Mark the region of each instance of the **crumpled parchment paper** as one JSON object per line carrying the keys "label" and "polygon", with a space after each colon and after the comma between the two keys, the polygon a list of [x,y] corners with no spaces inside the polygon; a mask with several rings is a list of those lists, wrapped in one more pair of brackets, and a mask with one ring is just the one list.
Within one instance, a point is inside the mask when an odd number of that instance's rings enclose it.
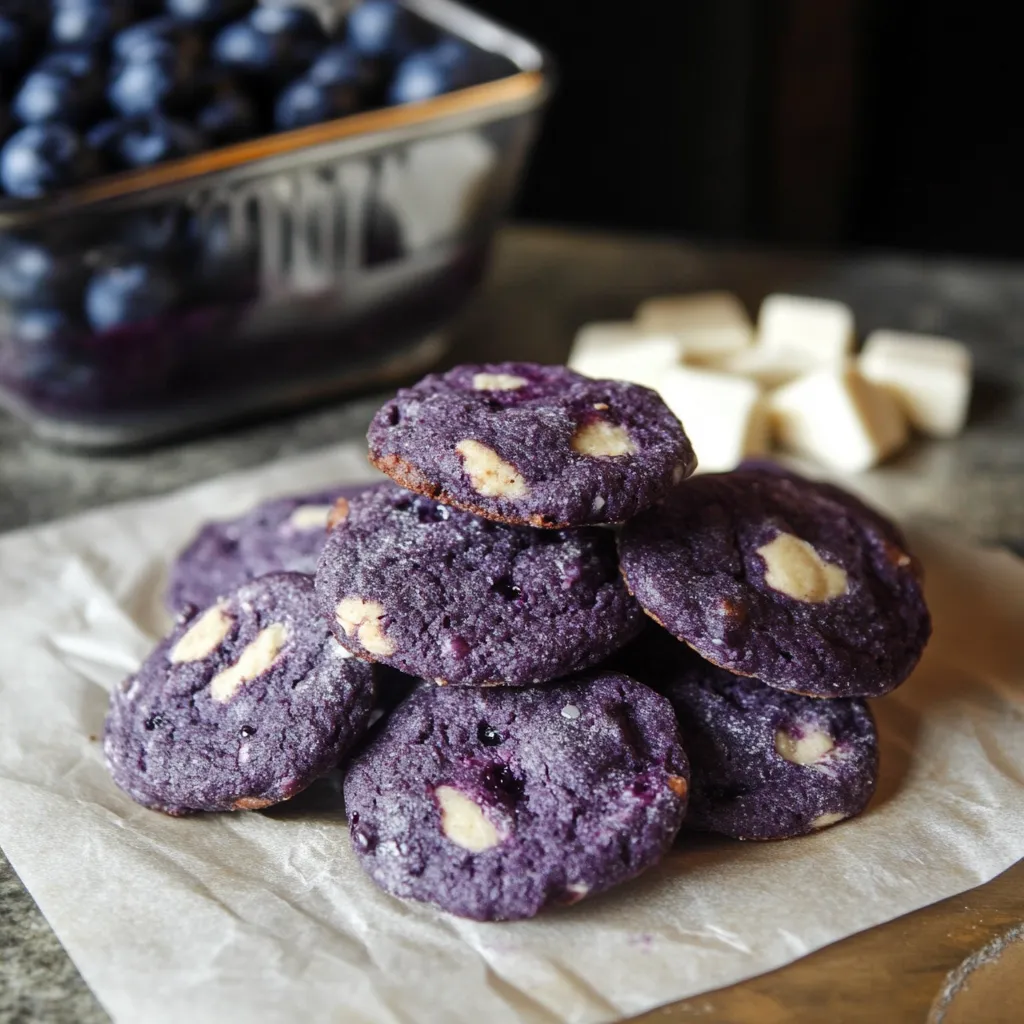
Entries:
{"label": "crumpled parchment paper", "polygon": [[925,566],[936,634],[919,669],[905,687],[874,705],[882,733],[883,771],[878,794],[866,816],[803,840],[765,844],[686,839],[658,868],[613,892],[529,922],[479,925],[389,898],[364,878],[350,850],[335,779],[323,781],[291,803],[270,811],[171,819],[135,805],[109,782],[99,744],[109,689],[136,665],[169,622],[160,602],[168,561],[202,519],[237,514],[259,498],[334,482],[373,479],[362,450],[350,446],[222,479],[170,496],[114,507],[0,538],[0,844],[97,997],[117,1021],[262,1022],[592,1022],[613,1020],[773,969],[835,940],[986,881],[1024,855],[1024,565],[1007,553],[984,550],[928,528],[910,533]]}

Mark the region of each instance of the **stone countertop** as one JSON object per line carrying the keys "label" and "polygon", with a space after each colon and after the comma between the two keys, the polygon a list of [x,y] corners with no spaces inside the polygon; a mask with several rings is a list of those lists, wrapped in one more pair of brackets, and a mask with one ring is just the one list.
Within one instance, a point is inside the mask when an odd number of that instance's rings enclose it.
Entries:
{"label": "stone countertop", "polygon": [[[726,288],[739,294],[753,311],[766,293],[780,290],[840,298],[853,305],[860,334],[884,326],[946,335],[968,342],[975,354],[977,381],[969,428],[959,440],[941,443],[917,442],[881,475],[894,472],[914,480],[916,506],[979,540],[1001,542],[1024,552],[1024,266],[913,258],[906,255],[820,256],[708,247],[676,242],[532,228],[508,228],[501,236],[484,290],[455,325],[450,362],[511,358],[563,362],[576,327],[588,320],[628,318],[640,300],[656,293]],[[0,531],[38,523],[111,502],[163,493],[224,472],[252,467],[323,445],[362,437],[381,395],[363,397],[150,451],[89,458],[40,446],[15,421],[0,417]],[[0,1022],[40,1020],[89,1024],[107,1019],[5,860],[0,855]]]}

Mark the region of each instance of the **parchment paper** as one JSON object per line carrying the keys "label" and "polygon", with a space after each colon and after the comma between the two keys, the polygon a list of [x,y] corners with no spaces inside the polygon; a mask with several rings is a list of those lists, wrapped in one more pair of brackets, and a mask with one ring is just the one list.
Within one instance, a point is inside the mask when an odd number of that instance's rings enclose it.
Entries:
{"label": "parchment paper", "polygon": [[340,480],[371,479],[361,450],[332,450],[154,500],[115,507],[0,539],[0,843],[97,997],[117,1021],[539,1022],[612,1020],[773,969],[827,943],[986,881],[1024,855],[1024,570],[1011,555],[976,548],[930,530],[911,532],[923,562],[937,630],[923,663],[908,685],[875,704],[881,730],[884,768],[879,794],[866,816],[812,837],[783,843],[686,842],[657,869],[611,893],[523,924],[475,924],[385,896],[363,877],[351,853],[334,781],[326,781],[279,810],[174,820],[136,806],[110,783],[99,744],[109,688],[133,668],[168,622],[159,603],[168,559],[202,519],[238,513],[260,497]]}

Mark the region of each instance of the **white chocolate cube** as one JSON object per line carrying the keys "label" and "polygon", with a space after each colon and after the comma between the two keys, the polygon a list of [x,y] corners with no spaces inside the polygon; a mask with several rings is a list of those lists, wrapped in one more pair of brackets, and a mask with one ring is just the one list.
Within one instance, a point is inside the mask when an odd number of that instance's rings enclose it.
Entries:
{"label": "white chocolate cube", "polygon": [[789,449],[818,459],[823,463],[841,470],[854,472],[864,470],[878,463],[905,443],[908,433],[906,420],[895,398],[885,389],[866,380],[850,365],[837,370],[829,369],[816,371],[777,390],[769,398],[772,427],[779,442]]}
{"label": "white chocolate cube", "polygon": [[622,380],[651,386],[663,369],[677,365],[680,361],[681,343],[672,335],[647,333],[630,322],[589,323],[580,329],[573,344],[567,364],[572,369],[592,378]]}
{"label": "white chocolate cube", "polygon": [[752,381],[700,369],[680,367],[663,371],[655,386],[665,402],[681,421],[697,455],[699,471],[727,471],[733,469],[745,457],[767,451],[769,441],[768,415],[760,390]]}
{"label": "white chocolate cube", "polygon": [[971,390],[972,358],[966,346],[951,339],[879,329],[868,336],[859,361],[859,369],[864,377],[887,388],[898,400],[912,426],[925,435],[942,438],[954,436],[962,430],[966,420]]}
{"label": "white chocolate cube", "polygon": [[760,310],[758,324],[758,343],[766,349],[781,350],[804,355],[819,367],[840,365],[852,350],[854,339],[854,317],[849,307],[837,301],[773,293],[765,299]]}
{"label": "white chocolate cube", "polygon": [[732,353],[710,364],[715,370],[748,378],[767,390],[773,389],[819,368],[819,363],[806,353],[797,350],[777,349],[757,345]]}
{"label": "white chocolate cube", "polygon": [[708,292],[685,295],[658,297],[646,301],[638,307],[635,318],[640,327],[650,332],[675,334],[683,344],[687,362],[704,363],[747,348],[753,343],[753,326],[745,308],[737,297],[727,292]]}

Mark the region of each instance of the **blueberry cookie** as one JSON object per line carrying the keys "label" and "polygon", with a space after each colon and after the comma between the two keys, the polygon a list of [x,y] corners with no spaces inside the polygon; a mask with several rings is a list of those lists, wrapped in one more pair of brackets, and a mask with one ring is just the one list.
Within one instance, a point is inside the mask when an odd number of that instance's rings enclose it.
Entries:
{"label": "blueberry cookie", "polygon": [[353,497],[371,485],[356,485],[268,500],[236,519],[205,524],[172,565],[166,598],[168,609],[177,612],[189,607],[204,608],[235,587],[269,572],[290,571],[313,574],[326,536],[327,520],[334,502],[340,497]]}
{"label": "blueberry cookie", "polygon": [[917,569],[894,527],[884,528],[877,513],[866,514],[852,498],[791,474],[739,471],[696,478],[677,487],[662,503],[628,523],[620,536],[620,562],[627,584],[649,615],[711,662],[737,674],[753,676],[776,688],[818,697],[877,696],[891,690],[909,676],[930,637],[931,625]]}
{"label": "blueberry cookie", "polygon": [[337,645],[318,611],[311,576],[281,572],[247,583],[206,610],[183,617],[137,671],[112,692],[103,749],[114,782],[140,804],[172,814],[261,808],[287,799],[333,768],[365,729],[373,701],[373,669]]}
{"label": "blueberry cookie", "polygon": [[595,665],[634,636],[644,621],[641,609],[630,596],[618,572],[612,531],[595,528],[561,531],[544,531],[490,522],[393,485],[382,485],[349,502],[339,502],[336,524],[329,533],[316,576],[317,594],[341,644],[360,657],[381,662],[407,673],[457,685],[525,685],[546,681]]}
{"label": "blueberry cookie", "polygon": [[385,729],[351,760],[343,788],[354,850],[373,881],[392,895],[429,902],[451,913],[480,920],[506,920],[532,917],[548,905],[572,903],[633,877],[658,861],[670,846],[685,814],[689,770],[670,704],[663,697],[624,675],[605,673],[525,690],[490,689],[459,691],[424,685],[396,709]]}
{"label": "blueberry cookie", "polygon": [[863,812],[875,789],[878,772],[877,732],[866,702],[851,698],[824,701],[781,691],[715,667],[654,626],[660,637],[643,637],[652,646],[646,669],[637,675],[666,695],[674,706],[691,766],[691,792],[685,827],[745,839],[782,839],[816,831]]}
{"label": "blueberry cookie", "polygon": [[401,485],[455,507],[504,523],[556,528],[622,522],[653,503],[672,484],[688,476],[696,466],[693,451],[677,419],[654,391],[630,383],[593,380],[562,367],[520,363],[459,366],[442,375],[430,374],[412,388],[402,390],[375,415],[368,433],[371,462]]}

